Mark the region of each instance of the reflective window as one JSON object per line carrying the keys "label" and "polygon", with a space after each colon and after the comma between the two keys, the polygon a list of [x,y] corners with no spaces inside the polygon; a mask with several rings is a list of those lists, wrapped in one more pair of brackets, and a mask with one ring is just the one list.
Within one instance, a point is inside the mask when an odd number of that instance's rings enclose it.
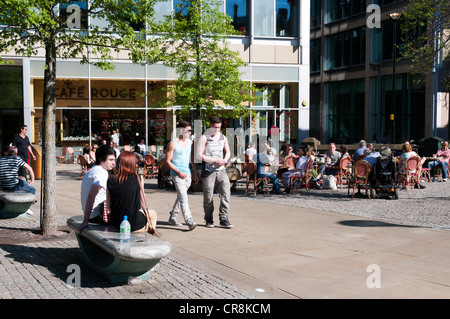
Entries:
{"label": "reflective window", "polygon": [[171,13],[171,4],[172,6],[171,0],[167,0],[158,2],[154,5],[155,11],[155,17],[157,21],[162,21],[164,20],[164,16],[170,15]]}
{"label": "reflective window", "polygon": [[249,35],[249,26],[250,4],[250,0],[226,0],[226,12],[232,19],[232,23],[235,29],[243,35]]}
{"label": "reflective window", "polygon": [[366,11],[366,0],[326,0],[325,9],[326,7],[325,18],[325,23],[327,23],[352,16]]}
{"label": "reflective window", "polygon": [[283,37],[293,37],[297,36],[298,22],[298,11],[297,0],[276,0],[276,36]]}
{"label": "reflective window", "polygon": [[324,67],[326,70],[343,67],[362,64],[365,62],[365,34],[366,30],[365,26],[360,28],[343,32],[330,36],[325,39],[326,47],[325,58],[326,64]]}
{"label": "reflective window", "polygon": [[91,134],[95,140],[105,139],[109,139],[113,129],[119,129],[119,131],[122,136],[122,141],[123,145],[133,145],[138,144],[143,138],[145,142],[145,110],[122,110],[118,109],[116,110],[92,110],[91,120],[92,132]]}
{"label": "reflective window", "polygon": [[256,36],[262,36],[273,37],[275,32],[274,31],[274,13],[275,9],[274,6],[274,2],[270,1],[255,1],[254,6],[254,29],[255,27],[254,34]]}
{"label": "reflective window", "polygon": [[311,7],[310,24],[311,28],[313,28],[319,26],[321,23],[321,1],[319,0],[311,0]]}
{"label": "reflective window", "polygon": [[334,82],[326,84],[326,122],[325,143],[344,143],[349,144],[359,142],[364,135],[364,115],[365,79]]}
{"label": "reflective window", "polygon": [[310,71],[313,72],[320,71],[321,45],[321,39],[319,38],[320,39],[315,39],[310,41]]}

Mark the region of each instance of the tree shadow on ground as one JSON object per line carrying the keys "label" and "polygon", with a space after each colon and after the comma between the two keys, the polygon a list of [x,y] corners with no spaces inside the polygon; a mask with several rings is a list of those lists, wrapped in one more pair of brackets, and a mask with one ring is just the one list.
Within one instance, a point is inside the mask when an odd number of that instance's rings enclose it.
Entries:
{"label": "tree shadow on ground", "polygon": [[104,288],[114,286],[91,270],[83,261],[82,254],[79,248],[70,248],[40,247],[17,245],[0,244],[0,250],[5,251],[4,258],[10,258],[12,263],[20,263],[23,267],[27,267],[26,264],[45,268],[57,278],[67,284],[68,277],[73,273],[73,270],[68,270],[69,265],[78,265],[80,268],[81,279],[80,286],[82,288]]}

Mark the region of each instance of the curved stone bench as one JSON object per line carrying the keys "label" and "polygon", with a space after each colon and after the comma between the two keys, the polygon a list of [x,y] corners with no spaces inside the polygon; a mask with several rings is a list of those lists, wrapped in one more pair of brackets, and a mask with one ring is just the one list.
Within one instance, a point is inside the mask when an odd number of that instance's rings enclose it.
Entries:
{"label": "curved stone bench", "polygon": [[129,277],[135,277],[145,280],[151,279],[150,271],[160,260],[168,255],[172,249],[171,244],[162,239],[147,233],[143,233],[131,234],[131,240],[127,243],[120,242],[120,233],[113,228],[113,226],[96,224],[91,224],[82,231],[81,235],[76,232],[83,219],[83,216],[75,216],[67,220],[67,225],[74,230],[85,262],[90,267],[105,278],[112,283],[122,283],[127,282]]}
{"label": "curved stone bench", "polygon": [[10,192],[0,191],[0,218],[5,219],[18,217],[22,217],[26,216],[26,212],[36,200],[35,194],[28,193],[23,191],[18,191]]}

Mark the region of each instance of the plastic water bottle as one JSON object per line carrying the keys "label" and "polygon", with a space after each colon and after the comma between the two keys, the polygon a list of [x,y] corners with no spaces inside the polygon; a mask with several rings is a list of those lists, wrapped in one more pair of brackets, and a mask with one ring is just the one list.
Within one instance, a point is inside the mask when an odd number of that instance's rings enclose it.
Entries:
{"label": "plastic water bottle", "polygon": [[125,215],[123,220],[120,225],[120,242],[128,242],[130,241],[131,233],[131,226],[127,219],[127,216]]}

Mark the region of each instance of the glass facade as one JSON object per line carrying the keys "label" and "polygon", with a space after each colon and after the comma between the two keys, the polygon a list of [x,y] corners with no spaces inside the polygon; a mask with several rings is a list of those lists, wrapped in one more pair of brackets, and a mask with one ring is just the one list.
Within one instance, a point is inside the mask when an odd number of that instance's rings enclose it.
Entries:
{"label": "glass facade", "polygon": [[310,26],[311,28],[315,28],[321,25],[321,0],[311,0],[311,7],[310,22]]}
{"label": "glass facade", "polygon": [[392,3],[401,1],[403,0],[371,0],[371,3],[380,5],[381,6],[387,5]]}
{"label": "glass facade", "polygon": [[298,23],[298,0],[276,0],[276,37],[297,37],[298,35],[297,29]]}
{"label": "glass facade", "polygon": [[[388,60],[392,59],[393,55],[393,47],[394,43],[393,34],[393,22],[389,19],[381,22],[381,28],[375,28],[371,29],[371,61],[377,61],[384,60]],[[404,41],[401,30],[401,23],[396,23],[396,39],[397,45],[396,52],[396,56],[399,57],[401,56],[401,48]]]}
{"label": "glass facade", "polygon": [[358,79],[352,80],[336,82],[330,82],[325,85],[325,131],[324,138],[326,143],[332,142],[349,144],[358,142],[364,138],[364,121],[365,115],[364,106],[365,104],[364,99],[365,91],[364,87],[365,79]]}
{"label": "glass facade", "polygon": [[298,0],[273,0],[268,1],[255,1],[254,14],[254,36],[269,37],[298,37],[298,31],[299,22],[298,13]]}
{"label": "glass facade", "polygon": [[[407,8],[407,3],[399,4],[400,0],[311,0],[310,14],[311,18],[310,65],[311,76],[310,95],[310,134],[325,143],[335,142],[340,143],[356,143],[363,138],[372,141],[376,133],[379,138],[386,134],[391,142],[400,143],[406,140],[415,140],[436,135],[440,127],[448,129],[448,106],[441,104],[439,97],[440,76],[438,73],[425,79],[417,75],[406,60],[401,58],[405,41],[410,41],[410,35],[402,33],[403,15],[395,25],[387,13],[392,11],[402,12]],[[387,7],[380,11],[381,24],[380,28],[368,28],[366,7],[369,3]],[[392,92],[393,52],[399,59],[396,65],[395,92]],[[426,26],[417,25],[417,31],[420,35]],[[323,53],[322,65],[320,65],[320,49]],[[393,122],[391,114],[395,117],[395,133]],[[396,43],[394,44],[394,33],[396,33]],[[365,47],[370,47],[366,54]],[[353,25],[362,27],[354,29]],[[321,29],[316,28],[323,24]]]}
{"label": "glass facade", "polygon": [[366,10],[366,0],[325,0],[326,12],[325,19],[325,23],[328,23],[353,16],[360,13],[364,13]]}
{"label": "glass facade", "polygon": [[243,35],[248,35],[250,32],[250,0],[225,0],[226,12],[232,19],[232,23],[235,29]]}
{"label": "glass facade", "polygon": [[325,38],[325,64],[324,69],[327,70],[344,67],[359,65],[365,64],[365,36],[366,28],[364,27],[355,29],[335,34]]}
{"label": "glass facade", "polygon": [[298,143],[298,135],[296,123],[298,122],[298,83],[281,83],[277,84],[263,83],[256,83],[256,85],[260,90],[259,94],[263,95],[263,99],[259,101],[255,102],[254,108],[259,118],[254,120],[253,127],[256,131],[260,132],[266,136],[270,136],[270,130],[272,127],[276,127],[280,128],[280,141],[284,141],[295,144]]}
{"label": "glass facade", "polygon": [[[148,140],[149,146],[153,143],[163,143],[171,137],[167,133],[165,110],[157,111],[153,107],[157,106],[161,97],[155,81],[147,81],[148,94],[146,99],[145,81],[139,80],[115,80],[81,79],[72,78],[57,80],[56,103],[57,110],[56,123],[58,135],[57,146],[68,146],[83,143],[90,143],[90,139],[95,142],[101,140],[107,140],[114,130],[119,129],[122,139],[122,145],[139,143],[141,139]],[[43,86],[43,79],[33,79],[34,100],[35,140],[39,140],[41,132],[39,124],[42,116]],[[145,120],[147,111],[148,124]]]}
{"label": "glass facade", "polygon": [[315,72],[320,71],[321,51],[321,39],[319,38],[310,41],[310,72]]}
{"label": "glass facade", "polygon": [[390,118],[390,114],[395,114],[396,127],[396,143],[400,143],[405,140],[417,139],[425,137],[425,84],[422,78],[408,74],[397,74],[396,79],[395,88],[396,110],[393,110],[392,81],[392,76],[390,75],[370,79],[371,95],[370,109],[371,119],[371,135],[378,134],[378,136],[387,135],[392,142],[393,134],[393,126]]}

